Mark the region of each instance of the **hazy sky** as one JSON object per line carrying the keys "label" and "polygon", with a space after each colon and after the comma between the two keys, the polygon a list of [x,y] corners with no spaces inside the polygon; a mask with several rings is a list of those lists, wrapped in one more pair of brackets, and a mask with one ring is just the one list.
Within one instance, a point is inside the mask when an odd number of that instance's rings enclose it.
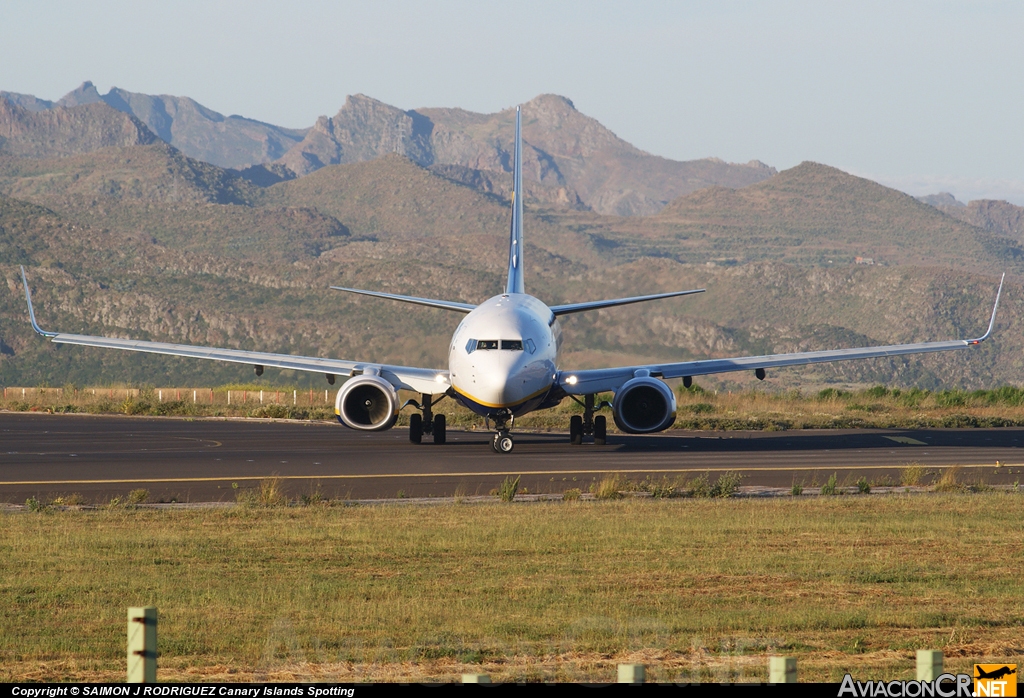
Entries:
{"label": "hazy sky", "polygon": [[1005,198],[1024,206],[1024,3],[1017,1],[929,1],[615,2],[459,2],[453,1],[293,2],[39,2],[0,0],[0,89],[55,99],[89,79],[104,93],[113,86],[144,93],[186,95],[215,110],[293,127],[310,126],[319,115],[336,113],[347,94],[362,93],[403,108],[452,106],[490,113],[546,92],[560,93],[629,142],[651,153],[682,160],[713,156],[738,163],[756,158],[784,170],[804,160],[823,162],[916,194],[951,191],[960,199]]}

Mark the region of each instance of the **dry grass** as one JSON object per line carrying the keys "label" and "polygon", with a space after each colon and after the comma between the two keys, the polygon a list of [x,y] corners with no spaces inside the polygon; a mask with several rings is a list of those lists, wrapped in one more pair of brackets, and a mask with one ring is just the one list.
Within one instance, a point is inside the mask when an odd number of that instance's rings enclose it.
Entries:
{"label": "dry grass", "polygon": [[1019,576],[1024,498],[1011,493],[957,493],[919,496],[750,499],[654,499],[565,504],[262,508],[160,512],[125,508],[3,515],[0,537],[5,562],[0,571],[0,680],[119,680],[123,674],[124,607],[155,604],[160,612],[161,677],[168,680],[456,680],[461,672],[484,670],[500,681],[561,680],[611,681],[618,661],[643,661],[654,680],[764,679],[767,654],[781,652],[799,657],[802,679],[835,681],[851,668],[865,678],[913,677],[916,648],[940,647],[954,671],[982,658],[1023,663],[1024,583]]}
{"label": "dry grass", "polygon": [[920,465],[916,463],[912,463],[903,467],[900,472],[900,484],[904,486],[915,486],[919,485],[926,474],[925,469]]}
{"label": "dry grass", "polygon": [[[853,392],[830,389],[811,395],[758,391],[714,393],[697,388],[678,391],[678,410],[674,429],[707,430],[776,430],[816,428],[950,428],[1024,426],[1024,391],[1007,387],[986,391],[944,391],[935,393],[914,389],[903,391],[879,387]],[[210,416],[237,416],[258,418],[334,420],[333,403],[336,389],[311,391],[288,388],[263,388],[258,385],[234,385],[208,388],[28,388],[7,389],[7,399],[0,399],[0,409],[27,411],[114,413],[139,415]],[[558,408],[532,413],[516,420],[517,428],[527,430],[566,430],[570,415],[582,412],[582,407],[566,399]],[[484,429],[483,419],[450,400],[444,400],[435,410],[447,414],[449,425],[456,428]],[[408,426],[409,410],[401,415],[398,427]],[[419,395],[402,393],[401,400]],[[228,392],[234,397],[228,405]],[[599,397],[610,400],[611,394]]]}

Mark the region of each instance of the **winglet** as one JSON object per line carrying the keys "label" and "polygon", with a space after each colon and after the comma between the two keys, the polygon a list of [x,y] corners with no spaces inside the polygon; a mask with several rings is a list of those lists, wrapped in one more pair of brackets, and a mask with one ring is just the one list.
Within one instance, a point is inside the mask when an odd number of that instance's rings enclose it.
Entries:
{"label": "winglet", "polygon": [[40,328],[36,321],[32,304],[29,286],[27,280],[24,267],[20,266],[21,272],[31,324],[34,330],[39,334],[45,337],[55,337],[58,333],[45,331]]}
{"label": "winglet", "polygon": [[1005,271],[1002,275],[998,290],[989,325],[985,334],[977,339],[967,340],[967,344],[974,345],[979,344],[989,338],[993,331],[995,321],[1004,281],[1005,279]]}
{"label": "winglet", "polygon": [[522,191],[522,159],[521,114],[520,107],[516,107],[515,139],[513,148],[514,154],[512,208],[508,277],[505,293],[525,293],[523,274],[523,257],[522,222],[523,214]]}

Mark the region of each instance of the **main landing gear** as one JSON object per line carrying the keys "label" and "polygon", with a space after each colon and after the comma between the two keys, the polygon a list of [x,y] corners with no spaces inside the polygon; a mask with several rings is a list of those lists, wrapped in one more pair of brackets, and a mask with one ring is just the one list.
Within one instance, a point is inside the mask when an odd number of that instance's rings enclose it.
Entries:
{"label": "main landing gear", "polygon": [[573,415],[570,419],[570,444],[575,445],[582,445],[584,435],[593,435],[595,445],[601,446],[606,445],[607,422],[604,415],[594,416],[594,412],[605,407],[611,407],[610,403],[603,401],[595,406],[596,395],[592,394],[586,394],[582,402],[574,396],[569,396],[575,401],[584,407],[584,415]]}
{"label": "main landing gear", "polygon": [[510,453],[514,447],[514,443],[510,431],[514,422],[514,416],[510,414],[499,415],[494,417],[496,432],[492,437],[491,445],[493,450],[498,453]]}
{"label": "main landing gear", "polygon": [[432,407],[447,396],[443,394],[436,399],[428,393],[421,395],[421,404],[413,400],[408,400],[403,407],[411,405],[421,412],[410,415],[409,424],[409,436],[411,443],[421,444],[423,435],[431,435],[435,444],[441,445],[446,443],[446,418],[444,414],[432,415]]}

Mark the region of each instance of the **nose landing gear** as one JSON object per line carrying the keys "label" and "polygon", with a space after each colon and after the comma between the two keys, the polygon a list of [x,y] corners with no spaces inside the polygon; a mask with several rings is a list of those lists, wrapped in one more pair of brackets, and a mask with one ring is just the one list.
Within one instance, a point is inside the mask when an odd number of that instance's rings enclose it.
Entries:
{"label": "nose landing gear", "polygon": [[493,436],[491,444],[493,450],[498,453],[510,453],[514,447],[514,443],[510,431],[514,422],[514,416],[509,414],[494,416],[496,432]]}
{"label": "nose landing gear", "polygon": [[502,431],[495,434],[492,438],[492,447],[495,452],[502,453],[510,453],[514,447],[514,443],[510,434],[508,431]]}

